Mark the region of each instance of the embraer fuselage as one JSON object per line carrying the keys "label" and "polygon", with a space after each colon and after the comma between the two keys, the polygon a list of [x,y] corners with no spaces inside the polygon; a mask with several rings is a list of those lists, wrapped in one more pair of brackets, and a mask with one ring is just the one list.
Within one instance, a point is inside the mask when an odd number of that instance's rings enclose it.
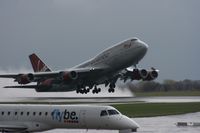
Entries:
{"label": "embraer fuselage", "polygon": [[5,104],[0,106],[0,132],[10,132],[23,133],[43,131],[57,128],[68,129],[96,129],[119,130],[131,130],[136,131],[139,126],[135,121],[122,114],[114,108],[110,106],[106,106],[84,105],[51,105],[19,104]]}

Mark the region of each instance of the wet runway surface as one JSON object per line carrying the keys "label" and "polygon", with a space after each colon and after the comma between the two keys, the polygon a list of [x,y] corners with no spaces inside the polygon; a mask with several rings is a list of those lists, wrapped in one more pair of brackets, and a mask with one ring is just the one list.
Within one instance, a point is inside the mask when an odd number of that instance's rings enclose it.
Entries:
{"label": "wet runway surface", "polygon": [[0,99],[0,103],[15,103],[19,102],[36,103],[74,103],[91,103],[97,104],[95,103],[107,104],[120,103],[124,103],[141,102],[160,103],[164,103],[183,102],[200,102],[200,96],[167,96],[163,97],[24,97],[8,98],[4,98]]}
{"label": "wet runway surface", "polygon": [[[139,130],[138,128],[138,133],[199,133],[200,131],[200,127],[195,127],[187,126],[177,127],[175,124],[175,123],[180,122],[200,122],[200,112],[196,112],[198,113],[192,113],[181,115],[175,115],[158,117],[154,117],[138,118],[134,118],[134,119],[140,126]],[[118,133],[118,131],[116,130],[110,130],[112,131],[106,130],[80,130],[62,129],[57,129],[53,130],[44,132],[45,133],[85,133]]]}
{"label": "wet runway surface", "polygon": [[167,116],[157,117],[141,118],[137,118],[133,119],[142,127],[137,131],[139,132],[144,133],[199,133],[200,131],[200,127],[195,127],[187,126],[177,127],[175,123],[180,122],[200,122],[200,112],[196,112],[198,113],[192,113],[181,115],[175,115]]}

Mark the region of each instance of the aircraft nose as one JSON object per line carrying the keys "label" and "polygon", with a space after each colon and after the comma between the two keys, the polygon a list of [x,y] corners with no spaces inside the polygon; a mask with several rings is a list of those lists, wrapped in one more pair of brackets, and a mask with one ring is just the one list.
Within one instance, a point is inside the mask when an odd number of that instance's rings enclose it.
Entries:
{"label": "aircraft nose", "polygon": [[148,49],[149,46],[144,42],[140,41],[140,46],[141,46],[143,51],[146,53]]}
{"label": "aircraft nose", "polygon": [[131,127],[134,128],[139,128],[140,127],[138,123],[137,123],[133,120],[129,118],[129,122]]}
{"label": "aircraft nose", "polygon": [[127,127],[125,128],[130,129],[136,129],[140,127],[139,124],[138,124],[133,120],[130,118],[126,116],[124,116],[124,118],[126,122],[123,123],[125,123]]}
{"label": "aircraft nose", "polygon": [[138,58],[139,56],[139,60],[142,59],[147,52],[148,49],[148,45],[144,42],[140,40],[138,40],[139,54]]}
{"label": "aircraft nose", "polygon": [[136,123],[133,119],[132,121],[132,126],[136,128],[139,128],[140,127],[138,123]]}
{"label": "aircraft nose", "polygon": [[148,49],[149,46],[147,46],[149,45],[143,42],[143,47],[146,49]]}

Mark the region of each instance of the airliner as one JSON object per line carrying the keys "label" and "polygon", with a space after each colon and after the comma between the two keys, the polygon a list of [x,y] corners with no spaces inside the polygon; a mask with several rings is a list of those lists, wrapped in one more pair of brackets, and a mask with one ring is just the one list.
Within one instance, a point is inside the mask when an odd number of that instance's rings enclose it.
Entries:
{"label": "airliner", "polygon": [[[148,49],[148,45],[142,41],[134,37],[116,44],[106,49],[99,54],[93,58],[83,63],[68,69],[59,71],[51,71],[51,69],[34,53],[29,56],[34,72],[35,73],[26,73],[10,74],[6,74],[0,75],[0,78],[14,78],[14,81],[22,85],[16,86],[5,86],[5,88],[25,88],[34,89],[38,92],[57,92],[76,91],[77,93],[86,94],[92,89],[92,94],[99,93],[102,89],[96,86],[103,84],[107,87],[108,85],[108,92],[113,93],[116,86],[116,81],[119,79],[125,82],[129,79],[132,80],[139,80],[148,81],[156,79],[158,75],[158,70],[154,68],[150,70],[142,69],[138,69],[137,65],[139,62],[145,55]],[[37,85],[28,85],[28,84],[36,81]],[[130,67],[134,69],[129,70]]]}
{"label": "airliner", "polygon": [[116,109],[114,107],[108,106],[86,105],[50,105],[28,104],[0,104],[0,132],[17,132],[24,133],[44,131],[58,128],[65,129],[96,129],[115,130],[119,130],[119,132],[136,132],[139,125],[133,120],[122,114]]}

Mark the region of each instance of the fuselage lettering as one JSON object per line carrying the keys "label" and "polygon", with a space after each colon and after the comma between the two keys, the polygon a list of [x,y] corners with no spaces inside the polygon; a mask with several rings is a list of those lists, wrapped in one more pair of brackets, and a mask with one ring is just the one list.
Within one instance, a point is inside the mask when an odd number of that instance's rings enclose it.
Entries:
{"label": "fuselage lettering", "polygon": [[63,111],[58,110],[60,109],[54,109],[52,112],[52,119],[55,120],[59,121],[60,122],[64,121],[64,123],[78,123],[78,119],[77,114],[75,111],[69,111],[66,109]]}

